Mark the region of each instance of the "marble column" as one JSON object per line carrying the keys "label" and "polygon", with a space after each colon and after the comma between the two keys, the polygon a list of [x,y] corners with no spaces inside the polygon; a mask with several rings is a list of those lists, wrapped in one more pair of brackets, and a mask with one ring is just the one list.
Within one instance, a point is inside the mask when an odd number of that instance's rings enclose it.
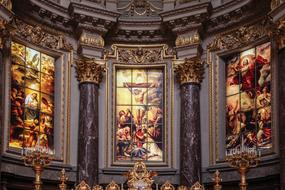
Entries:
{"label": "marble column", "polygon": [[77,68],[78,79],[80,83],[79,90],[80,88],[80,96],[79,119],[79,125],[78,148],[78,182],[81,182],[83,179],[90,187],[98,183],[98,169],[99,171],[98,162],[98,150],[99,146],[98,141],[99,128],[98,123],[98,91],[99,85],[104,69],[103,65],[99,64],[95,59],[82,58],[76,61]]}
{"label": "marble column", "polygon": [[180,181],[181,185],[185,185],[190,187],[197,181],[201,182],[201,145],[200,122],[200,106],[199,102],[200,96],[200,83],[202,82],[204,70],[204,65],[199,58],[192,58],[191,59],[187,59],[182,63],[176,65],[175,68],[176,75],[180,83],[181,93],[180,91],[181,99],[181,111],[180,148]]}
{"label": "marble column", "polygon": [[285,99],[281,97],[283,97],[285,93],[285,75],[283,74],[285,71],[285,46],[279,53],[278,73],[279,73],[278,85],[279,103],[278,102],[279,110],[279,122],[280,120],[279,129],[279,138],[280,158],[280,188],[281,190],[285,190],[285,130],[282,124],[285,120]]}

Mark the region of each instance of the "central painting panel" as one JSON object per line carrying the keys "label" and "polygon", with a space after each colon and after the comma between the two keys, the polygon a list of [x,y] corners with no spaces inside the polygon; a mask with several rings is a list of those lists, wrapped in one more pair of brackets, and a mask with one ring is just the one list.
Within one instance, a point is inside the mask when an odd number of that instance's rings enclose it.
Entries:
{"label": "central painting panel", "polygon": [[165,116],[164,109],[164,68],[116,68],[115,73],[115,119],[115,161],[130,161],[135,160],[154,161],[158,161],[160,162],[164,160],[164,134],[165,136],[164,121]]}

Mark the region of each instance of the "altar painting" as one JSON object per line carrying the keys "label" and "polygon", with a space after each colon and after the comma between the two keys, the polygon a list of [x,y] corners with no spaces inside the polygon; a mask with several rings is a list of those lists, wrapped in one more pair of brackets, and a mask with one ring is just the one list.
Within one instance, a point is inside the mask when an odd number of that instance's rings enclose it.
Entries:
{"label": "altar painting", "polygon": [[227,149],[239,147],[243,141],[247,147],[252,147],[256,146],[261,149],[268,149],[272,147],[272,134],[271,103],[271,43],[266,43],[253,48],[249,49],[238,54],[231,56],[228,60],[226,66],[226,143],[226,147]]}
{"label": "altar painting", "polygon": [[10,99],[11,103],[9,147],[19,148],[24,147],[32,147],[37,144],[48,148],[53,149],[53,130],[54,108],[54,58],[49,56],[34,49],[30,48],[18,43],[12,42],[11,45],[11,78]]}
{"label": "altar painting", "polygon": [[163,145],[164,131],[164,78],[162,69],[116,69],[116,95],[115,100],[116,104],[115,113],[116,117],[115,124],[115,160],[118,161],[145,160],[150,161],[163,161],[164,143]]}

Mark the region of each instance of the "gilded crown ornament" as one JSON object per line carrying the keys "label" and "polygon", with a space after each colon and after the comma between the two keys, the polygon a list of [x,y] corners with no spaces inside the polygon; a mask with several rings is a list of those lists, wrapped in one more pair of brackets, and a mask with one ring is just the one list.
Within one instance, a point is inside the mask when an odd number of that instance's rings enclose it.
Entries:
{"label": "gilded crown ornament", "polygon": [[203,186],[197,181],[194,185],[191,186],[190,190],[205,190]]}
{"label": "gilded crown ornament", "polygon": [[120,188],[118,184],[114,181],[113,180],[106,186],[105,190],[120,190]]}
{"label": "gilded crown ornament", "polygon": [[168,180],[161,186],[160,190],[175,190],[175,188]]}
{"label": "gilded crown ornament", "polygon": [[126,175],[128,178],[128,182],[127,182],[129,189],[129,190],[133,190],[142,189],[149,190],[153,189],[151,187],[154,181],[152,178],[158,174],[156,172],[148,171],[145,164],[141,161],[137,161],[139,162],[136,162],[132,170],[129,170],[127,174]]}
{"label": "gilded crown ornament", "polygon": [[93,58],[81,57],[81,58],[75,61],[78,80],[80,83],[85,82],[89,82],[93,83],[98,84],[100,83],[103,76],[103,72],[105,71],[105,64],[101,60],[97,60]]}
{"label": "gilded crown ornament", "polygon": [[195,57],[193,58],[185,59],[185,61],[181,63],[175,64],[175,70],[176,76],[181,85],[187,83],[195,83],[199,84],[201,83],[203,79],[204,69],[205,62],[202,62],[200,58]]}
{"label": "gilded crown ornament", "polygon": [[90,186],[83,180],[84,181],[82,181],[76,186],[75,190],[91,190]]}
{"label": "gilded crown ornament", "polygon": [[179,185],[177,189],[180,190],[188,190],[188,187],[184,185],[180,185],[180,187]]}

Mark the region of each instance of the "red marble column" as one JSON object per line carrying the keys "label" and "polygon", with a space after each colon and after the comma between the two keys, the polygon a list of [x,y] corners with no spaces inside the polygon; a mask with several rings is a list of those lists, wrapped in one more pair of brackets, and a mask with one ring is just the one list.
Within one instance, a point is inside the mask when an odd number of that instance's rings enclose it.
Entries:
{"label": "red marble column", "polygon": [[98,164],[98,152],[99,146],[98,141],[99,137],[98,114],[98,91],[99,85],[103,70],[103,66],[99,64],[95,60],[84,58],[76,61],[77,66],[77,70],[78,78],[80,82],[80,96],[79,119],[79,125],[78,148],[78,180],[80,183],[83,179],[90,187],[98,183],[98,173],[99,169]]}
{"label": "red marble column", "polygon": [[186,59],[184,63],[176,65],[175,71],[178,79],[181,85],[181,112],[180,147],[180,177],[181,185],[185,185],[190,187],[197,181],[201,182],[201,145],[200,122],[200,105],[199,101],[200,97],[200,83],[202,82],[204,70],[204,65],[200,60],[196,58]]}

